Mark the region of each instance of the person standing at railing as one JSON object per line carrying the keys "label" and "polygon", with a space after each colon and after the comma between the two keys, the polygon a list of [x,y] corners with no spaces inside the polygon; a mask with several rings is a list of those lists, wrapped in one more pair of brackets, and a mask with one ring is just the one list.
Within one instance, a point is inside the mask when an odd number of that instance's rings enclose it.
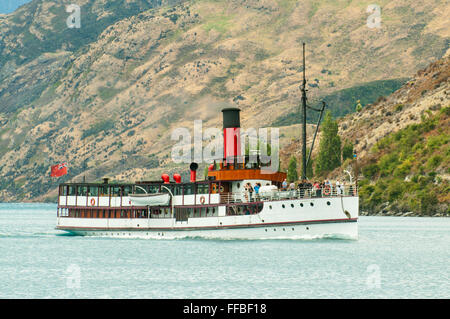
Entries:
{"label": "person standing at railing", "polygon": [[287,181],[285,178],[284,181],[282,183],[282,189],[284,192],[287,188],[288,184],[287,185]]}
{"label": "person standing at railing", "polygon": [[292,197],[294,197],[295,193],[295,183],[292,181],[289,185],[288,190],[290,194],[289,196]]}
{"label": "person standing at railing", "polygon": [[355,195],[354,192],[354,187],[351,183],[349,186],[349,194],[350,196],[354,196]]}
{"label": "person standing at railing", "polygon": [[253,198],[252,198],[254,190],[250,183],[248,183],[249,191],[249,198],[251,203],[253,200]]}
{"label": "person standing at railing", "polygon": [[250,183],[247,183],[245,186],[245,196],[247,201],[251,202],[252,200],[253,188]]}
{"label": "person standing at railing", "polygon": [[248,194],[249,196],[248,188],[248,184],[245,184],[244,186],[243,195],[244,193],[245,202],[248,202]]}
{"label": "person standing at railing", "polygon": [[261,186],[261,184],[260,183],[256,183],[255,187],[254,188],[255,194],[255,198],[258,202],[259,198],[259,190]]}
{"label": "person standing at railing", "polygon": [[314,190],[315,197],[321,197],[321,186],[319,182],[317,181],[316,181],[313,186],[313,190]]}

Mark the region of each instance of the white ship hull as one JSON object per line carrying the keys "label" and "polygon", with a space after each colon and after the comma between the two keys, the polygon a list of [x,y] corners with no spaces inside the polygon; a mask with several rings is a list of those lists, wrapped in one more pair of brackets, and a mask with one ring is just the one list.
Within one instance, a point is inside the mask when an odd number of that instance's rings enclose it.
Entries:
{"label": "white ship hull", "polygon": [[95,219],[58,217],[57,228],[78,235],[135,238],[151,238],[170,239],[192,237],[230,239],[318,238],[323,237],[332,237],[358,239],[358,196],[345,197],[315,198],[271,201],[265,202],[262,210],[259,214],[245,215],[189,218],[185,221],[178,221],[174,218],[101,218]]}

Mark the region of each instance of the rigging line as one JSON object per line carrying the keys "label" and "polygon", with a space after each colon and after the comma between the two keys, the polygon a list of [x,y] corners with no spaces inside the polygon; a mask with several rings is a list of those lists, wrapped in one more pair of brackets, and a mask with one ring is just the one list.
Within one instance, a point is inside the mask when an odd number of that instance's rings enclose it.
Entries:
{"label": "rigging line", "polygon": [[323,111],[321,109],[317,109],[308,105],[307,106],[308,108],[315,111],[319,112]]}
{"label": "rigging line", "polygon": [[313,149],[316,137],[320,123],[323,113],[324,109],[325,111],[326,104],[323,100],[322,102],[322,108],[320,111],[320,113],[319,118],[317,123],[316,128],[313,139],[309,154],[306,163],[306,167],[308,167]]}

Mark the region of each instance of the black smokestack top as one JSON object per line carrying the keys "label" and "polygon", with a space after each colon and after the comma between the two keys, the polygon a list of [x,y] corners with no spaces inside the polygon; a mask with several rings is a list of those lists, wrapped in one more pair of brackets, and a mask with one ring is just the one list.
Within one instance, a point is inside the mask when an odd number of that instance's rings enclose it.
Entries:
{"label": "black smokestack top", "polygon": [[223,115],[223,128],[239,128],[240,126],[240,109],[236,108],[224,108],[226,109],[222,109]]}
{"label": "black smokestack top", "polygon": [[198,168],[198,164],[194,162],[193,161],[190,165],[190,170],[192,171],[196,171]]}

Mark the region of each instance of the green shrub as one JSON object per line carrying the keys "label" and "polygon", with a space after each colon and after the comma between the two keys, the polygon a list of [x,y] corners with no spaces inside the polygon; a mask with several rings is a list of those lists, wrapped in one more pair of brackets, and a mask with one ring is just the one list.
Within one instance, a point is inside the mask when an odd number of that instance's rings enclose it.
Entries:
{"label": "green shrub", "polygon": [[397,167],[394,171],[394,174],[392,174],[396,177],[404,177],[409,174],[412,167],[412,161],[409,159],[407,159],[404,161],[399,165]]}
{"label": "green shrub", "polygon": [[371,164],[367,165],[362,168],[362,172],[365,177],[371,179],[373,179],[375,175],[379,172],[379,168],[377,164],[375,163],[376,164]]}
{"label": "green shrub", "polygon": [[81,137],[81,139],[85,139],[87,137],[94,135],[96,135],[103,131],[107,131],[112,129],[113,127],[114,129],[114,123],[110,120],[103,120],[101,121],[96,123],[91,126],[88,130],[84,131]]}
{"label": "green shrub", "polygon": [[443,159],[442,156],[438,155],[433,155],[435,156],[430,157],[427,162],[426,167],[428,169],[434,169],[440,165]]}

